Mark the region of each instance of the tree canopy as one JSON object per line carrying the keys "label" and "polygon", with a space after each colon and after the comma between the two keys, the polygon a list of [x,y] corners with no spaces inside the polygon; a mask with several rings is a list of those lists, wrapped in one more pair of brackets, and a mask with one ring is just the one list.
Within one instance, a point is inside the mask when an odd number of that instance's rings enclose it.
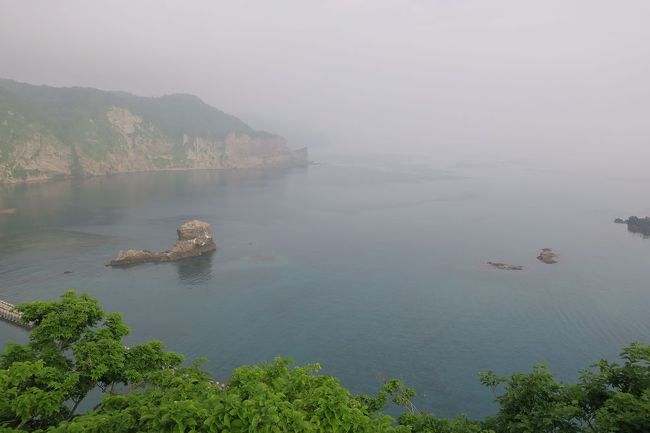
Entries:
{"label": "tree canopy", "polygon": [[[105,312],[91,296],[69,291],[56,302],[34,302],[18,306],[25,320],[35,324],[28,344],[9,343],[0,356],[0,433],[27,431],[36,432],[106,433],[165,432],[252,432],[445,433],[650,433],[650,346],[634,342],[621,352],[622,364],[602,360],[582,372],[577,384],[564,384],[556,381],[547,367],[540,365],[528,373],[516,373],[506,378],[487,371],[481,374],[481,382],[496,391],[497,413],[485,420],[473,421],[462,415],[450,420],[418,411],[412,401],[416,393],[396,379],[387,381],[375,396],[355,395],[345,388],[332,376],[320,374],[318,365],[296,366],[288,359],[277,358],[273,362],[237,368],[226,385],[217,382],[197,363],[186,365],[182,356],[165,350],[162,343],[153,341],[127,348],[122,341],[130,332],[119,314]],[[101,398],[93,408],[77,413],[81,403],[96,389],[101,390]],[[403,414],[394,419],[383,411],[389,402],[403,408]]]}

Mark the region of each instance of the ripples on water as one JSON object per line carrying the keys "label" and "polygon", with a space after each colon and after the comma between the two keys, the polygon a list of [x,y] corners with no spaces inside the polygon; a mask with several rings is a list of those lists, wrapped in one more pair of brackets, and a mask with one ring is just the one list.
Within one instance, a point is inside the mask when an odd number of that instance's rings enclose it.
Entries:
{"label": "ripples on water", "polygon": [[[1,188],[0,208],[16,208],[16,214],[0,216],[0,297],[13,302],[55,298],[70,286],[94,294],[108,310],[122,311],[133,329],[132,342],[156,338],[192,359],[207,356],[209,369],[222,378],[238,365],[289,355],[300,362],[319,362],[356,392],[374,392],[384,377],[400,377],[419,391],[418,406],[447,416],[462,412],[478,417],[492,411],[491,393],[479,385],[477,371],[491,369],[503,374],[546,361],[561,379],[575,380],[577,370],[604,356],[614,357],[625,344],[636,339],[648,341],[650,296],[648,285],[650,241],[630,234],[610,221],[617,216],[650,213],[642,201],[646,184],[632,179],[601,179],[552,173],[514,165],[459,164],[450,170],[437,170],[423,164],[372,163],[362,164],[335,163],[298,170],[209,171],[138,174]],[[113,269],[104,266],[120,248],[166,249],[174,241],[176,226],[195,217],[211,223],[220,249],[214,254],[181,262]],[[558,265],[543,265],[534,258],[541,247],[551,247],[560,254]],[[488,260],[524,265],[523,272],[504,272],[485,265]],[[0,342],[27,337],[19,328],[1,325]]]}

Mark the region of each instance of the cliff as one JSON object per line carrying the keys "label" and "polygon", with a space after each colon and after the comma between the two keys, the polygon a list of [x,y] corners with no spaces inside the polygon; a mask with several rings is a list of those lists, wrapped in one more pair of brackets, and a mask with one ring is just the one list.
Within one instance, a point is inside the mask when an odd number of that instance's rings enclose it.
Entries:
{"label": "cliff", "polygon": [[306,149],[292,151],[282,137],[253,129],[237,118],[208,105],[195,96],[178,94],[152,98],[140,97],[122,92],[110,92],[87,88],[58,88],[46,86],[36,86],[0,79],[0,182],[15,182],[132,172],[180,169],[210,169],[305,165],[309,162]]}

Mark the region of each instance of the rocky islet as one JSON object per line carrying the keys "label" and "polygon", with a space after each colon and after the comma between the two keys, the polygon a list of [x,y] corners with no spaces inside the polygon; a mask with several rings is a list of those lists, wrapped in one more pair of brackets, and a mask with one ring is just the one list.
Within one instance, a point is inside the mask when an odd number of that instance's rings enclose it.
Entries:
{"label": "rocky islet", "polygon": [[111,261],[107,266],[115,267],[145,263],[171,262],[187,258],[199,256],[217,250],[210,225],[205,222],[197,220],[193,220],[184,223],[179,226],[177,230],[178,239],[174,244],[171,249],[160,252],[156,252],[148,250],[135,250],[131,249],[127,250],[119,251],[117,257]]}

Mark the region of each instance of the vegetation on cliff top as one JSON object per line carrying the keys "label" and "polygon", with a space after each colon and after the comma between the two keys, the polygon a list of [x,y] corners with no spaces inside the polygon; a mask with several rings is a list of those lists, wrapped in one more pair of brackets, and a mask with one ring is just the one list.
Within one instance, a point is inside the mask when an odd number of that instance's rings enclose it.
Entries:
{"label": "vegetation on cliff top", "polygon": [[171,137],[180,138],[185,134],[213,139],[223,138],[229,133],[234,132],[245,133],[252,136],[265,133],[256,131],[236,117],[225,113],[205,103],[194,95],[176,94],[159,97],[141,97],[123,92],[113,92],[81,87],[60,88],[47,86],[36,86],[17,82],[12,80],[0,79],[0,124],[4,120],[18,131],[30,124],[36,128],[43,128],[51,132],[64,143],[73,143],[80,140],[90,128],[110,129],[105,117],[106,111],[114,106],[126,108],[154,125],[165,134]]}
{"label": "vegetation on cliff top", "polygon": [[[333,377],[318,373],[319,365],[295,367],[287,359],[276,359],[274,363],[239,367],[226,385],[214,381],[198,364],[183,367],[184,357],[166,350],[158,340],[126,348],[122,339],[130,332],[118,313],[106,313],[92,297],[71,292],[63,295],[60,302],[35,302],[20,306],[24,319],[36,323],[28,344],[9,343],[0,357],[0,433],[25,431],[42,432],[253,432],[462,433],[570,433],[591,432],[647,433],[650,429],[650,347],[635,342],[622,351],[623,364],[602,360],[582,373],[577,384],[558,383],[545,366],[537,366],[531,372],[502,377],[489,372],[481,375],[481,382],[497,391],[498,413],[482,421],[471,421],[463,416],[452,419],[440,419],[431,414],[419,412],[412,402],[415,392],[396,380],[387,381],[376,396],[353,395]],[[102,391],[102,398],[93,409],[78,414],[80,405],[94,388]],[[395,419],[382,412],[389,401],[403,408],[404,413]]]}

